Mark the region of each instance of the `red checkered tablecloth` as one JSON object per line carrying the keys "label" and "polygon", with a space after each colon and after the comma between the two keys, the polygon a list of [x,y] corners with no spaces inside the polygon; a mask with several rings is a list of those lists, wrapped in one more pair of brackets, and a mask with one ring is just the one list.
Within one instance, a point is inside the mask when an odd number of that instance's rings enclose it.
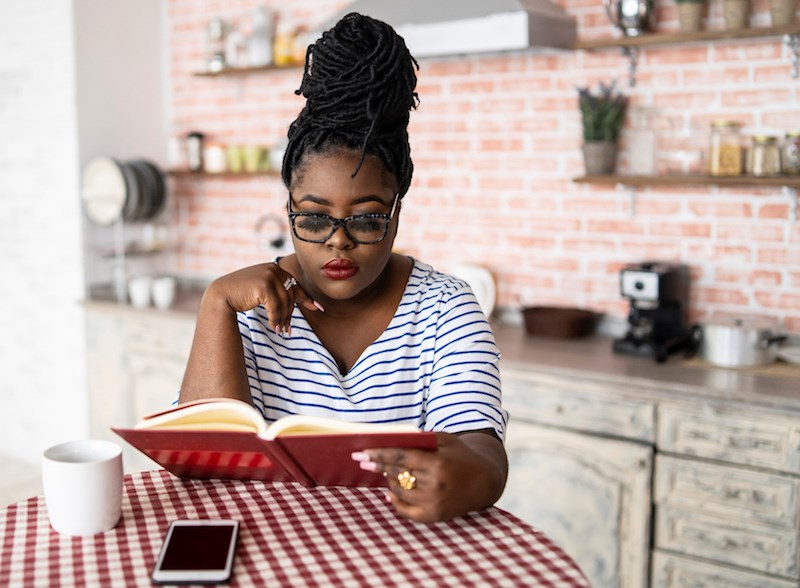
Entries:
{"label": "red checkered tablecloth", "polygon": [[242,522],[232,586],[497,586],[588,587],[588,583],[574,562],[543,534],[502,509],[492,508],[442,523],[424,525],[398,517],[384,499],[384,489],[329,487],[307,488],[295,484],[177,479],[163,470],[126,475],[122,520],[113,530],[90,537],[69,537],[59,535],[49,527],[44,499],[38,496],[9,506],[0,513],[0,586],[151,586],[150,574],[170,520],[178,518],[235,518]]}

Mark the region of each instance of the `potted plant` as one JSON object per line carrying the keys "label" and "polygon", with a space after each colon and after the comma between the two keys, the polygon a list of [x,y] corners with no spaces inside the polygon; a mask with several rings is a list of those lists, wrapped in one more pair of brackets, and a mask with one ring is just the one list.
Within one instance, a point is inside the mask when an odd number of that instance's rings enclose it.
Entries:
{"label": "potted plant", "polygon": [[616,81],[608,85],[600,82],[596,91],[592,91],[589,87],[578,88],[579,102],[583,133],[583,152],[587,175],[606,174],[613,173],[615,169],[618,141],[625,119],[629,98],[616,90]]}
{"label": "potted plant", "polygon": [[696,32],[700,30],[702,26],[702,20],[705,12],[706,0],[676,0],[677,5],[680,28],[682,32]]}

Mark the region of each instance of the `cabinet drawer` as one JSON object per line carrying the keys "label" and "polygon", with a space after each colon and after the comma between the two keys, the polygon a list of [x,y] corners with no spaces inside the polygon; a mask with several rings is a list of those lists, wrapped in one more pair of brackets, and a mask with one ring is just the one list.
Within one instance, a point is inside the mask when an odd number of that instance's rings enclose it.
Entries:
{"label": "cabinet drawer", "polygon": [[656,526],[655,547],[708,559],[718,562],[794,579],[800,578],[800,571],[798,567],[798,531],[709,516],[703,512],[678,509],[659,504],[656,508]]}
{"label": "cabinet drawer", "polygon": [[176,320],[171,318],[146,315],[142,312],[142,316],[126,321],[126,346],[130,352],[158,355],[169,355],[186,360],[189,355],[194,329],[194,320]]}
{"label": "cabinet drawer", "polygon": [[672,453],[691,455],[766,468],[792,473],[800,473],[800,415],[784,415],[752,410],[705,407],[692,411],[662,405],[659,410],[658,423],[658,445],[660,450]]}
{"label": "cabinet drawer", "polygon": [[679,508],[696,510],[736,520],[760,522],[792,529],[800,529],[800,505],[797,498],[800,493],[800,479],[781,476],[659,455],[656,460],[654,498],[656,504],[664,504]]}
{"label": "cabinet drawer", "polygon": [[560,379],[536,378],[526,374],[523,378],[505,371],[502,375],[503,400],[514,419],[539,423],[554,426],[561,426],[577,430],[654,443],[655,439],[655,404],[646,400],[628,399],[613,395],[613,391],[587,382],[575,383]]}
{"label": "cabinet drawer", "polygon": [[654,551],[652,561],[652,588],[709,588],[713,587],[726,588],[797,588],[797,582],[767,577],[759,574],[746,572],[661,552]]}

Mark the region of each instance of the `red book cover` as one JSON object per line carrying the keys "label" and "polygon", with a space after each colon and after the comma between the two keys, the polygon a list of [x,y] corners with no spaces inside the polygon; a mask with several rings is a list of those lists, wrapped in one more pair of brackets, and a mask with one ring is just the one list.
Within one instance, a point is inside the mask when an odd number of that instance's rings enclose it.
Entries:
{"label": "red book cover", "polygon": [[386,486],[382,474],[363,470],[351,458],[351,452],[372,448],[391,447],[414,448],[432,450],[436,448],[436,435],[405,426],[350,423],[317,417],[292,416],[283,418],[268,427],[256,409],[240,400],[216,400],[188,403],[147,417],[134,428],[111,428],[114,432],[176,476],[194,478],[260,480],[284,482],[291,481],[305,485]]}

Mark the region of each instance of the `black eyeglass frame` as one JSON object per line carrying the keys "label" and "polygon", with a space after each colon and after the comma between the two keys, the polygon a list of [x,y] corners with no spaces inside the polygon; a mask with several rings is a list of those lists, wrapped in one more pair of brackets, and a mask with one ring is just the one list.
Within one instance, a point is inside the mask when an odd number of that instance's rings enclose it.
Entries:
{"label": "black eyeglass frame", "polygon": [[[321,244],[327,242],[334,234],[340,225],[343,228],[348,238],[355,243],[366,245],[375,244],[383,241],[388,233],[388,228],[396,210],[397,203],[399,202],[399,193],[395,194],[392,207],[389,213],[372,213],[353,215],[340,219],[321,213],[292,212],[292,196],[289,192],[288,207],[288,215],[293,233],[298,239],[305,242]],[[384,221],[384,230],[382,236],[378,239],[371,241],[362,241],[354,237],[347,229],[346,223],[355,220],[361,220],[364,219],[380,219]],[[330,233],[322,239],[308,239],[304,238],[299,235],[295,226],[295,220],[299,217],[309,217],[327,220],[333,223]]]}

